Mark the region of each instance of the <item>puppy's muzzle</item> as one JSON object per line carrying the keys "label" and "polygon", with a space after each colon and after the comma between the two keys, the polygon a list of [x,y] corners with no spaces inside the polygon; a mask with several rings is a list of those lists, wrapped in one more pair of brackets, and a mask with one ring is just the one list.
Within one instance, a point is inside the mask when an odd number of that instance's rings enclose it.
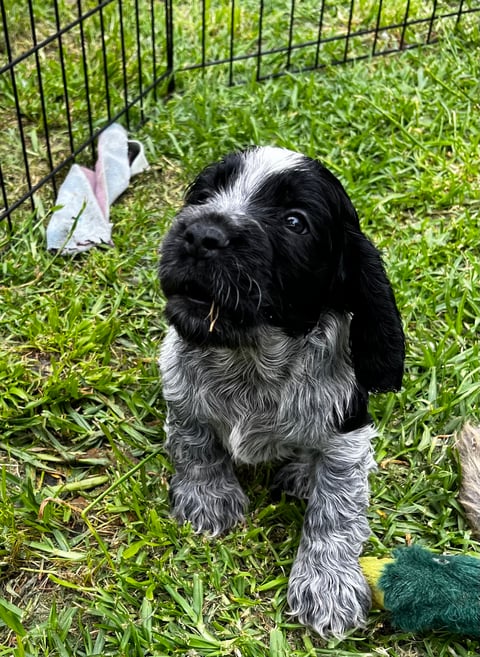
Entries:
{"label": "puppy's muzzle", "polygon": [[213,223],[210,221],[199,220],[189,225],[185,230],[183,236],[186,251],[189,255],[199,259],[204,259],[214,257],[221,251],[229,246],[230,241],[228,236],[224,227],[218,224]]}

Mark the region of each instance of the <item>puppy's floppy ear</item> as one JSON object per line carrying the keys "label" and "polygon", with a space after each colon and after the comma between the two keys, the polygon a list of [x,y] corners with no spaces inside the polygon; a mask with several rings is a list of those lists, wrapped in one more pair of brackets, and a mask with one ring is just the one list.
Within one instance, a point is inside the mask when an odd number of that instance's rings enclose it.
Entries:
{"label": "puppy's floppy ear", "polygon": [[405,339],[399,312],[397,308],[393,292],[385,271],[379,252],[360,230],[357,214],[351,205],[349,220],[345,223],[346,245],[342,266],[346,309],[353,314],[350,332],[351,353],[354,367],[358,381],[369,390],[382,392],[400,389],[402,381],[405,352]]}

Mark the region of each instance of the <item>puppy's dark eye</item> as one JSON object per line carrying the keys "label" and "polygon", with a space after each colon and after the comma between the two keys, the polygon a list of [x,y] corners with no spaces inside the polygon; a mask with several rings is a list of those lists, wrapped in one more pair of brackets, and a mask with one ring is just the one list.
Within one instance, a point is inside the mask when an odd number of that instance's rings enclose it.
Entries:
{"label": "puppy's dark eye", "polygon": [[298,234],[305,234],[309,232],[308,225],[306,218],[303,212],[299,211],[291,211],[285,214],[284,219],[285,226],[291,231]]}

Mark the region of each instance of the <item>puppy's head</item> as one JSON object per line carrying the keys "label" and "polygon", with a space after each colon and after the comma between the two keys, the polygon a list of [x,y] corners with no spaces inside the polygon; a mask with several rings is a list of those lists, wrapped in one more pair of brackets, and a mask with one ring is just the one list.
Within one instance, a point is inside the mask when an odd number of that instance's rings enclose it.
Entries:
{"label": "puppy's head", "polygon": [[403,332],[391,289],[377,251],[361,232],[357,215],[340,182],[320,163],[303,155],[282,148],[260,147],[229,155],[219,162],[204,169],[189,188],[184,205],[163,242],[159,278],[167,300],[166,316],[183,338],[193,343],[232,347],[252,344],[259,326],[276,325],[292,335],[303,335],[318,323],[321,313],[330,309],[352,314],[351,335],[352,358],[359,380],[369,389],[391,389],[400,385],[403,368]]}

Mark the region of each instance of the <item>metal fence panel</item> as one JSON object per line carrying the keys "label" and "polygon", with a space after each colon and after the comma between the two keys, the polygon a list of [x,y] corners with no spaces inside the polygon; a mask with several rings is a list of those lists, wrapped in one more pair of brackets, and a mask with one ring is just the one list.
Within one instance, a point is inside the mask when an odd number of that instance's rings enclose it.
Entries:
{"label": "metal fence panel", "polygon": [[3,0],[0,4],[0,126],[9,139],[0,140],[0,220],[6,218],[11,226],[11,213],[27,201],[35,211],[38,190],[48,184],[54,198],[65,168],[84,151],[92,150],[99,133],[114,121],[120,120],[127,128],[141,124],[154,104],[189,76],[214,70],[217,84],[237,84],[253,78],[259,81],[293,72],[316,70],[328,65],[393,53],[430,43],[435,40],[440,29],[453,29],[466,15],[480,12],[480,2],[464,0],[433,0],[426,2],[407,0],[341,0],[337,2],[322,0],[161,0]]}

